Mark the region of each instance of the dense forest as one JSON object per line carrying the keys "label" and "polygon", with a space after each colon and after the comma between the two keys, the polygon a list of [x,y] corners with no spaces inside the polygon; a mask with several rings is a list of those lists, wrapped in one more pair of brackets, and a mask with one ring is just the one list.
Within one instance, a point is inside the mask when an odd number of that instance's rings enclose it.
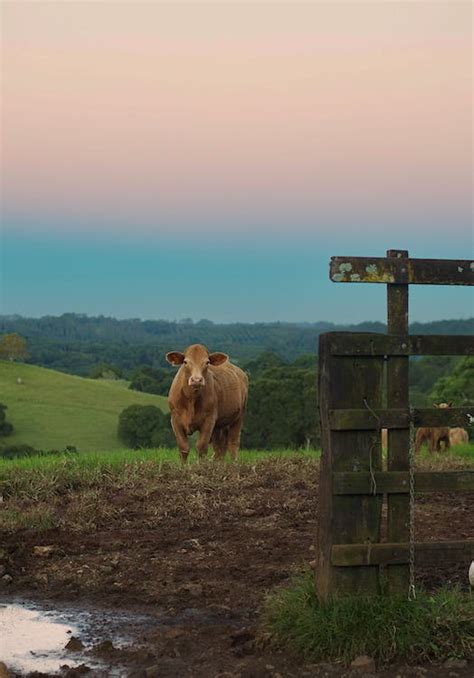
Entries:
{"label": "dense forest", "polygon": [[[49,316],[36,319],[17,316],[0,316],[0,334],[17,333],[26,339],[31,363],[70,373],[87,376],[100,364],[109,365],[129,376],[137,368],[144,366],[156,368],[167,366],[164,356],[167,351],[175,349],[180,350],[193,343],[203,343],[213,350],[219,350],[228,353],[234,361],[240,364],[256,358],[261,353],[269,351],[290,363],[304,354],[316,354],[319,334],[330,331],[386,332],[386,327],[383,323],[363,322],[357,325],[338,325],[326,322],[304,323],[254,323],[215,324],[208,320],[171,322],[163,320],[141,320],[137,319],[121,320],[103,316],[93,317],[77,314],[65,314],[59,317]],[[412,334],[474,334],[474,318],[466,320],[450,320],[427,323],[413,323],[410,328]]]}

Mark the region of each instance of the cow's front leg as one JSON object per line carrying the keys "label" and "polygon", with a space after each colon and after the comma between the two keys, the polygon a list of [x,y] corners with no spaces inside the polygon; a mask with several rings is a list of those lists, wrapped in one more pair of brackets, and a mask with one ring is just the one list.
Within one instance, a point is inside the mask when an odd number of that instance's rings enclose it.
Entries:
{"label": "cow's front leg", "polygon": [[196,447],[198,454],[200,460],[206,457],[212,434],[215,424],[215,419],[211,419],[213,420],[206,421],[202,426],[199,432],[199,436],[196,443]]}
{"label": "cow's front leg", "polygon": [[186,431],[177,419],[172,417],[171,422],[172,426],[180,453],[182,463],[185,464],[188,458],[190,446]]}

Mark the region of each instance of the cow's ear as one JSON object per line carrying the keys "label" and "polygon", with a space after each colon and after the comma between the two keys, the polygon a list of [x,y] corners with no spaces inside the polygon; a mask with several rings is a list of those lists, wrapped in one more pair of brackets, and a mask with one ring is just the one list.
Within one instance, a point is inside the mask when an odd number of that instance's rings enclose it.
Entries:
{"label": "cow's ear", "polygon": [[166,359],[170,364],[174,366],[178,366],[182,364],[184,360],[184,354],[180,352],[174,351],[172,352],[168,352],[166,355]]}
{"label": "cow's ear", "polygon": [[209,355],[209,361],[211,365],[215,366],[219,366],[223,364],[228,360],[228,356],[226,354],[218,352],[214,352]]}
{"label": "cow's ear", "polygon": [[440,406],[436,403],[433,403],[433,407],[437,408]]}
{"label": "cow's ear", "polygon": [[453,401],[449,401],[447,404],[447,405],[449,408],[453,406]]}

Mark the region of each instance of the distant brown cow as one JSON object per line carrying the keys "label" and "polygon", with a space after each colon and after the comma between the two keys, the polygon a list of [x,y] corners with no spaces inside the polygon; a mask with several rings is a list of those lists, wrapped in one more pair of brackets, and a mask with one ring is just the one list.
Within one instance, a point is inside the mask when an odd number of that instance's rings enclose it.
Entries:
{"label": "distant brown cow", "polygon": [[[415,442],[415,452],[419,452],[423,443],[427,442],[430,453],[441,451],[441,444],[444,443],[444,450],[447,451],[450,447],[449,427],[426,427],[428,428],[417,428]],[[452,406],[452,402],[448,403],[433,404],[434,408],[444,409]]]}
{"label": "distant brown cow", "polygon": [[187,461],[190,447],[188,436],[199,430],[199,435],[196,446],[200,458],[205,457],[211,441],[215,459],[222,459],[228,449],[233,460],[237,458],[244,415],[247,401],[248,381],[247,375],[239,368],[230,362],[227,355],[223,353],[209,353],[206,347],[200,344],[194,344],[186,349],[184,353],[174,351],[166,354],[166,360],[175,366],[180,366],[171,386],[169,394],[169,403],[172,425],[183,463]]}
{"label": "distant brown cow", "polygon": [[449,437],[450,447],[454,446],[469,443],[469,437],[468,433],[465,429],[458,427],[449,429]]}

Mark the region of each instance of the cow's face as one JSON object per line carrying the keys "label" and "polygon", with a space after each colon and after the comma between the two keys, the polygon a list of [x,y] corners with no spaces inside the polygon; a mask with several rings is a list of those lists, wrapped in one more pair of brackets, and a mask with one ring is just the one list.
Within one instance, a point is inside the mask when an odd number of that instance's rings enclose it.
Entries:
{"label": "cow's face", "polygon": [[438,404],[434,403],[433,405],[435,408],[444,409],[452,407],[453,404],[452,401],[448,403],[446,403],[446,402]]}
{"label": "cow's face", "polygon": [[183,366],[180,368],[184,371],[187,383],[194,390],[198,390],[202,388],[206,385],[206,376],[209,365],[218,366],[226,362],[228,358],[227,354],[217,352],[209,354],[208,350],[200,344],[196,344],[187,348],[184,353],[174,351],[166,354],[166,358],[169,363],[175,366]]}

